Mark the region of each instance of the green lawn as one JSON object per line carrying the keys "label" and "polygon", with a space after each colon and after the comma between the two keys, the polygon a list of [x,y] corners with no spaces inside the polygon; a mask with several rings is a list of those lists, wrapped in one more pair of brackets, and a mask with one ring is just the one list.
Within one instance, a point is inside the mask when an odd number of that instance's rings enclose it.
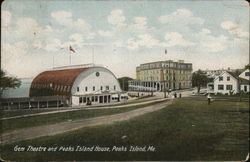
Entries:
{"label": "green lawn", "polygon": [[52,114],[33,116],[22,118],[13,119],[5,120],[0,121],[1,125],[1,130],[4,131],[8,131],[21,128],[33,127],[36,126],[52,124],[60,122],[65,122],[69,120],[73,120],[84,119],[88,118],[114,114],[119,113],[125,112],[136,109],[162,102],[167,102],[165,101],[157,101],[159,102],[135,106],[130,106],[121,108],[107,109],[96,109],[90,110],[92,109],[84,110],[85,109],[69,112],[63,112]]}
{"label": "green lawn", "polygon": [[[207,105],[207,101],[191,99],[178,99],[171,105],[164,109],[125,121],[104,125],[86,128],[71,132],[49,137],[43,137],[31,140],[23,141],[2,147],[2,158],[10,160],[30,160],[35,159],[39,161],[52,160],[129,160],[139,160],[143,161],[148,160],[207,160],[219,160],[228,161],[243,160],[249,151],[248,147],[249,119],[249,110],[247,102],[230,102],[214,101],[211,105]],[[157,150],[153,152],[62,152],[58,151],[54,152],[13,152],[13,147],[17,145],[22,146],[26,146],[30,145],[35,146],[69,146],[73,147],[80,146],[105,146],[109,147],[118,146],[154,146]],[[125,134],[128,138],[121,139]]]}

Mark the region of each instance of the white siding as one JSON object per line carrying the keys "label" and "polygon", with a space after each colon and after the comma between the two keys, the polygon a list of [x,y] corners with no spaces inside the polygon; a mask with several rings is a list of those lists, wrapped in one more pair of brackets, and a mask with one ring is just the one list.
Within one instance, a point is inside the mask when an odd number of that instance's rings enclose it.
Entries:
{"label": "white siding", "polygon": [[[227,85],[232,85],[232,89],[231,92],[235,93],[234,94],[239,92],[238,82],[237,79],[236,79],[228,73],[226,72],[223,73],[219,76],[215,78],[214,83],[214,93],[223,93],[223,94],[227,93],[229,94],[230,92],[231,91],[226,89],[227,87]],[[218,89],[219,84],[220,85],[223,85],[224,89],[222,90]],[[221,81],[220,82],[219,77],[223,77],[223,80]],[[227,80],[227,77],[230,77],[230,81]]]}
{"label": "white siding", "polygon": [[246,73],[249,73],[249,69],[247,69],[238,76],[241,78],[243,78],[249,80],[249,78],[250,76],[247,76]]}
{"label": "white siding", "polygon": [[[244,92],[248,92],[250,92],[250,86],[249,85],[245,85],[241,85],[240,90]],[[246,91],[245,90],[245,86],[246,86]]]}
{"label": "white siding", "polygon": [[[80,95],[91,94],[99,92],[101,92],[100,86],[101,87],[102,85],[103,89],[102,91],[105,91],[107,86],[109,86],[109,92],[121,91],[120,86],[118,81],[113,74],[109,71],[103,68],[91,68],[88,70],[83,72],[78,76],[73,85],[72,90],[72,95]],[[100,75],[97,77],[96,75],[97,71]],[[79,87],[79,92],[77,92],[77,87]],[[93,85],[95,88],[95,90],[93,90]],[[116,88],[116,90],[114,90],[114,85]],[[87,91],[85,91],[85,89],[87,86]]]}
{"label": "white siding", "polygon": [[[79,105],[79,96],[90,96],[88,97],[95,96],[111,96],[111,94],[117,93],[117,94],[121,92],[121,89],[118,81],[114,74],[105,68],[100,67],[96,67],[94,68],[90,68],[87,70],[81,73],[77,78],[74,83],[71,91],[72,95],[72,105]],[[99,72],[99,76],[95,75]],[[87,86],[87,90],[86,92],[86,88]],[[109,87],[108,89],[105,87]],[[79,90],[79,91],[76,90],[80,89]],[[109,101],[112,102],[112,100]],[[106,102],[104,103],[109,103],[107,102]],[[92,88],[95,87],[94,89]],[[101,89],[102,86],[102,91]]]}

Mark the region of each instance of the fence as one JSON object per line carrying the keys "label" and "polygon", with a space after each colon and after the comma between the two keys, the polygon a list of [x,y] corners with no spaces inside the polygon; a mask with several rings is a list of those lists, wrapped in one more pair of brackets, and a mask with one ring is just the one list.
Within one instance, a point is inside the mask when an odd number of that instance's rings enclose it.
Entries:
{"label": "fence", "polygon": [[9,109],[7,110],[16,109],[25,109],[42,108],[59,107],[63,107],[68,106],[69,102],[69,100],[67,97],[63,96],[44,96],[40,97],[30,97],[18,98],[0,99],[0,109],[4,110]]}

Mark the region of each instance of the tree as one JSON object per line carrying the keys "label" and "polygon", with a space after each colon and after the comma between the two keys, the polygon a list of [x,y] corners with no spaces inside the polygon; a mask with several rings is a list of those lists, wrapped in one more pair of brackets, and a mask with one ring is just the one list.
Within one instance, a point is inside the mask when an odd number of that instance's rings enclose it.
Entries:
{"label": "tree", "polygon": [[250,69],[250,64],[246,64],[248,65],[245,65],[244,70],[249,69]]}
{"label": "tree", "polygon": [[4,90],[8,88],[15,88],[20,87],[21,83],[22,82],[18,79],[14,77],[12,77],[6,76],[6,73],[2,70],[0,70],[0,97],[3,91]]}
{"label": "tree", "polygon": [[128,91],[128,81],[130,80],[134,80],[132,78],[128,77],[121,77],[123,78],[118,78],[119,83],[122,90],[124,91]]}
{"label": "tree", "polygon": [[205,74],[205,73],[200,70],[197,70],[199,71],[193,73],[192,76],[192,85],[193,87],[197,87],[197,91],[199,94],[200,90],[200,89],[202,86],[206,86],[207,84],[210,80]]}

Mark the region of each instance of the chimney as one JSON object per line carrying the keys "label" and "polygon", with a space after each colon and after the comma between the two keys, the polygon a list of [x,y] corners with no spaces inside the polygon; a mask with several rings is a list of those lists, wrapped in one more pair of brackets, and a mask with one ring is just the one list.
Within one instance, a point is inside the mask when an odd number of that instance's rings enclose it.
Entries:
{"label": "chimney", "polygon": [[178,63],[184,63],[184,60],[178,60]]}

